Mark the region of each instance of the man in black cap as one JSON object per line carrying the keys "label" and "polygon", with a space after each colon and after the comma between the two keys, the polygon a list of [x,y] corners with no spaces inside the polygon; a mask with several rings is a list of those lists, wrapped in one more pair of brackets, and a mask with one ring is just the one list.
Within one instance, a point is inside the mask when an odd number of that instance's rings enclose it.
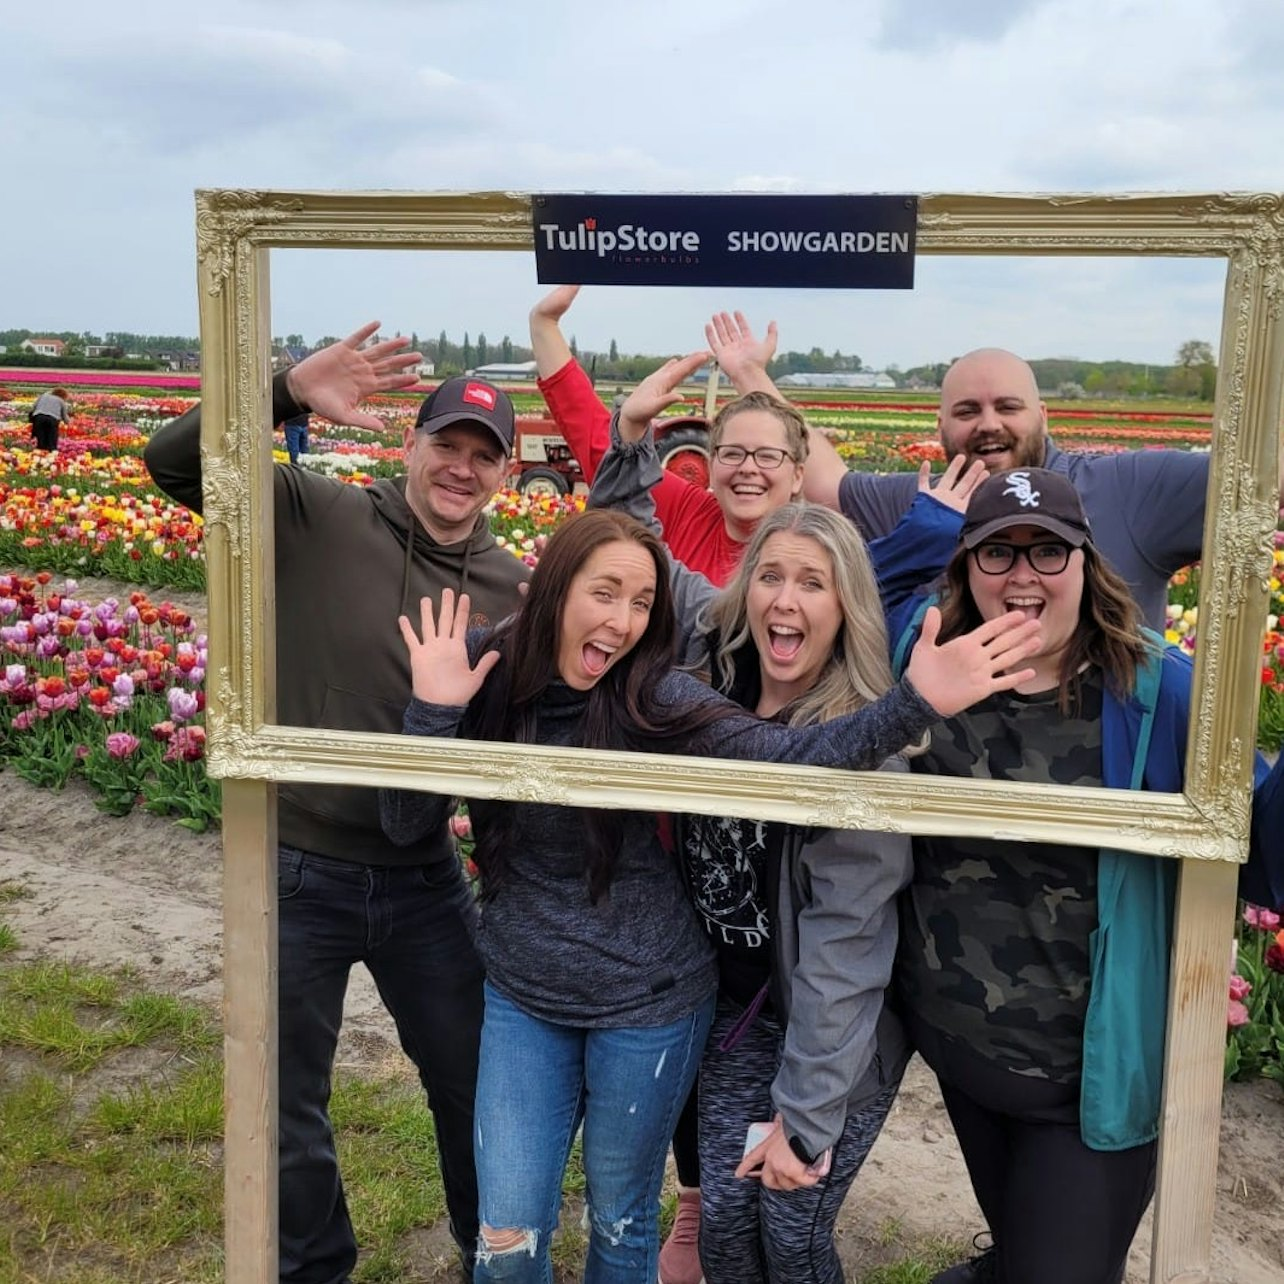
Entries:
{"label": "man in black cap", "polygon": [[[482,1001],[482,969],[472,943],[473,903],[445,829],[411,848],[395,847],[382,834],[376,790],[315,784],[279,785],[280,1279],[295,1284],[346,1284],[357,1257],[327,1114],[331,1074],[349,971],[359,961],[369,968],[425,1088],[434,1117],[451,1230],[467,1270],[477,1243],[477,1201],[472,1126]],[[514,411],[506,393],[467,376],[448,380],[427,398],[404,438],[406,474],[359,488],[298,467],[274,469],[277,621],[277,708],[281,724],[397,734],[412,689],[408,661],[396,620],[447,587],[470,594],[473,625],[494,624],[516,608],[529,569],[495,542],[482,509],[504,480],[514,432]],[[274,378],[271,424],[308,410],[338,423],[382,429],[382,420],[358,408],[364,397],[411,385],[418,354],[406,353],[404,338],[362,346],[378,328],[374,322]],[[194,511],[201,511],[199,405],[155,433],[143,455],[158,487]]]}

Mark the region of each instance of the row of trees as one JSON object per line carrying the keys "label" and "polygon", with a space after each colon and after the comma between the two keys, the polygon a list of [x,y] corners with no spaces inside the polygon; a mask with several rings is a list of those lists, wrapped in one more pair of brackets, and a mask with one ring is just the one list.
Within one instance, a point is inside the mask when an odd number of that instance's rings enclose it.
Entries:
{"label": "row of trees", "polygon": [[191,336],[157,335],[144,335],[131,332],[109,332],[101,336],[91,332],[38,331],[19,329],[0,330],[0,346],[7,349],[6,358],[13,355],[25,340],[39,338],[57,338],[64,342],[64,358],[84,357],[87,347],[106,347],[118,350],[121,354],[137,354],[145,358],[155,358],[163,354],[171,355],[178,352],[199,350],[199,340]]}
{"label": "row of trees", "polygon": [[[1172,366],[1117,361],[1091,362],[1068,359],[1038,359],[1030,361],[1040,388],[1070,396],[1109,397],[1168,396],[1212,400],[1217,370],[1211,344],[1193,338],[1180,345]],[[23,329],[0,330],[0,345],[8,349],[3,360],[15,360],[22,341],[30,338],[57,337],[67,344],[63,360],[31,358],[41,364],[81,364],[89,346],[108,346],[123,354],[140,354],[145,360],[199,349],[199,340],[193,336],[146,335],[129,332],[108,332],[101,337],[90,332],[39,332]],[[410,345],[434,363],[437,376],[447,376],[494,362],[521,363],[534,359],[530,347],[514,343],[508,334],[495,344],[481,331],[473,338],[465,331],[461,342],[453,342],[444,327],[436,339],[422,339],[412,332]],[[613,337],[606,352],[579,349],[576,337],[570,337],[570,349],[599,382],[636,383],[662,364],[666,357],[643,354],[622,354]],[[768,372],[776,378],[792,373],[859,372],[866,369],[859,355],[825,351],[817,345],[806,353],[791,351],[777,355]],[[938,362],[902,370],[893,364],[886,369],[899,387],[939,386],[950,363]],[[274,345],[307,352],[334,342],[336,336],[323,336],[311,345],[300,333],[273,338]]]}
{"label": "row of trees", "polygon": [[[1030,362],[1040,389],[1064,396],[1109,397],[1148,397],[1163,396],[1211,401],[1214,397],[1217,370],[1212,347],[1207,341],[1190,339],[1180,345],[1172,365],[1151,364],[1116,361],[1090,362],[1071,359],[1035,359]],[[939,386],[950,363],[942,362],[912,368],[903,372],[891,366],[888,371],[900,386],[914,385]]]}

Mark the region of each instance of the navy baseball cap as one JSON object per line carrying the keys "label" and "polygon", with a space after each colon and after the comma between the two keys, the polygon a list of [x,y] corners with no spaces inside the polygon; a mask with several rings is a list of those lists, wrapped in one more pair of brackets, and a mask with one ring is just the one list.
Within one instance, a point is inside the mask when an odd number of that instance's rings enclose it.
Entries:
{"label": "navy baseball cap", "polygon": [[970,550],[992,535],[1009,527],[1026,525],[1049,531],[1073,547],[1080,547],[1090,539],[1090,527],[1077,490],[1065,475],[1045,469],[1022,468],[998,473],[985,480],[972,495],[961,534],[962,543]]}
{"label": "navy baseball cap", "polygon": [[447,379],[423,401],[417,416],[416,427],[431,434],[456,423],[475,422],[489,429],[497,439],[506,455],[511,454],[514,437],[514,409],[509,395],[490,383],[464,375]]}

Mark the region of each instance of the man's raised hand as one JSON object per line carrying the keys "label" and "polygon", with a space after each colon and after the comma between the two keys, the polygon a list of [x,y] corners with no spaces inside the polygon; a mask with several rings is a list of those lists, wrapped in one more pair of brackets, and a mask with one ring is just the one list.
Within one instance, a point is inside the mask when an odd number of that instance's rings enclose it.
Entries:
{"label": "man's raised hand", "polygon": [[386,426],[379,417],[359,409],[360,403],[369,396],[414,385],[418,377],[414,369],[422,360],[421,353],[404,351],[411,341],[401,336],[361,348],[362,344],[379,330],[379,322],[374,320],[343,339],[309,356],[289,370],[286,377],[288,391],[297,404],[338,424],[381,430]]}

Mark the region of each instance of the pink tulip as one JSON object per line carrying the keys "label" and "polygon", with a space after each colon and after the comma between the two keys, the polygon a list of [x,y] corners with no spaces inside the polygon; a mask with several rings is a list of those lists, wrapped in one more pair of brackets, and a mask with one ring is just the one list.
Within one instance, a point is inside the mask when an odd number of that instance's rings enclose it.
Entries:
{"label": "pink tulip", "polygon": [[106,746],[108,754],[115,759],[124,759],[134,754],[138,749],[141,743],[138,738],[128,732],[117,732],[106,735]]}
{"label": "pink tulip", "polygon": [[1229,996],[1232,1000],[1241,1001],[1247,997],[1252,989],[1251,983],[1241,976],[1235,974],[1230,978]]}
{"label": "pink tulip", "polygon": [[1229,1001],[1227,1023],[1230,1028],[1237,1028],[1249,1023],[1249,1012],[1243,1003],[1233,999]]}
{"label": "pink tulip", "polygon": [[1273,931],[1279,928],[1281,924],[1281,919],[1279,914],[1268,908],[1246,904],[1244,909],[1243,918],[1246,925],[1265,931]]}

